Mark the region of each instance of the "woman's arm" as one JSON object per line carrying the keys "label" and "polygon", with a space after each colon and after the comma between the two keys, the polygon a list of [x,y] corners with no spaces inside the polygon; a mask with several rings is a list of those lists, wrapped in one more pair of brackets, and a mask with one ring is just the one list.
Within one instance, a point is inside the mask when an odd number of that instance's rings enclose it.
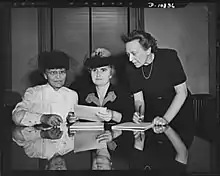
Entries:
{"label": "woman's arm", "polygon": [[36,97],[37,91],[33,88],[28,88],[25,93],[22,101],[18,103],[12,112],[12,119],[16,125],[28,126],[32,126],[37,124],[41,124],[40,119],[43,114],[42,113],[38,113],[32,110],[33,105],[35,100],[37,96]]}
{"label": "woman's arm", "polygon": [[133,121],[136,123],[141,123],[139,122],[143,121],[145,109],[145,104],[143,96],[143,92],[141,91],[139,92],[134,94],[134,99],[135,113],[133,115]]}
{"label": "woman's arm", "polygon": [[165,133],[171,142],[175,149],[177,153],[175,160],[181,163],[186,164],[187,164],[188,155],[188,151],[185,145],[177,133],[169,126],[168,127],[165,131],[164,133]]}
{"label": "woman's arm", "polygon": [[135,112],[139,112],[140,114],[144,114],[145,110],[145,104],[143,96],[143,92],[141,91],[139,92],[138,92],[134,94],[134,98]]}
{"label": "woman's arm", "polygon": [[112,120],[119,123],[120,122],[125,122],[132,121],[132,119],[134,111],[134,103],[132,95],[127,89],[119,88],[121,89],[117,89],[116,94],[117,92],[117,98],[115,102],[113,102],[112,110]]}
{"label": "woman's arm", "polygon": [[167,110],[163,117],[164,118],[169,122],[173,121],[172,120],[176,115],[177,114],[184,103],[186,99],[188,93],[187,90],[186,82],[183,83],[178,85],[174,87],[176,92],[176,94],[171,104]]}
{"label": "woman's arm", "polygon": [[113,111],[111,111],[112,115],[112,119],[110,120],[112,120],[119,123],[120,121],[121,123],[122,115],[122,114],[116,111],[111,110]]}

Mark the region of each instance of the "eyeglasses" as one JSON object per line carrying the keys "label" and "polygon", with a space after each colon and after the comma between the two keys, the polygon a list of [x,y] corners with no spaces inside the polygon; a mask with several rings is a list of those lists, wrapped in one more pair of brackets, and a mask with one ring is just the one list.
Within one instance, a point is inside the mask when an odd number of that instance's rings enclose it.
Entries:
{"label": "eyeglasses", "polygon": [[46,72],[52,76],[54,76],[60,74],[58,75],[64,76],[66,74],[66,70],[58,70],[60,71],[56,70],[51,70]]}

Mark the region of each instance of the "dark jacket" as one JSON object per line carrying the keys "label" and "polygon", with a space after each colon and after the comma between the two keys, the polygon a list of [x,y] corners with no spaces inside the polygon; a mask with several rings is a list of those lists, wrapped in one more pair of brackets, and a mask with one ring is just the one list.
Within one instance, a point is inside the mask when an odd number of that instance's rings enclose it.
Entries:
{"label": "dark jacket", "polygon": [[79,103],[80,105],[95,106],[101,106],[106,107],[111,110],[116,111],[122,114],[122,117],[121,122],[130,121],[132,121],[133,114],[134,112],[134,108],[133,99],[131,95],[128,90],[121,88],[121,87],[110,84],[110,85],[106,93],[103,103],[103,105],[100,105],[97,93],[94,85],[89,87],[88,88],[78,92],[79,98]]}

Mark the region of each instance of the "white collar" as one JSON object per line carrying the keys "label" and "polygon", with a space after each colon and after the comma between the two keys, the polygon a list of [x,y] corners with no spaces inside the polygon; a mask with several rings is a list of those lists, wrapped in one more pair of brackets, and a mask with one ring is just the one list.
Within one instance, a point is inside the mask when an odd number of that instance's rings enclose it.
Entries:
{"label": "white collar", "polygon": [[48,87],[51,91],[55,92],[59,93],[58,92],[62,91],[63,87],[59,88],[61,89],[56,90],[48,83],[47,82],[46,87]]}

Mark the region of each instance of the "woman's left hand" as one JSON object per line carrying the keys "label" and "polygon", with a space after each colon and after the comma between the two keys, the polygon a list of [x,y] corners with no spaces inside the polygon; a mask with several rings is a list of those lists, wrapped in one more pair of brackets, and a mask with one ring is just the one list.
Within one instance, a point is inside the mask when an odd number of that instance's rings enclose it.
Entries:
{"label": "woman's left hand", "polygon": [[155,117],[152,123],[155,125],[153,126],[164,126],[168,125],[169,122],[164,118],[162,117],[156,116],[158,117]]}
{"label": "woman's left hand", "polygon": [[112,113],[113,115],[112,110],[106,110],[106,113],[100,112],[99,111],[96,115],[101,118],[105,120],[103,121],[105,121],[109,122],[112,118]]}
{"label": "woman's left hand", "polygon": [[154,126],[153,129],[154,133],[158,134],[163,133],[167,130],[169,126]]}
{"label": "woman's left hand", "polygon": [[158,116],[156,117],[155,117],[152,123],[154,124],[153,129],[154,132],[158,134],[161,133],[165,132],[168,126],[168,121],[164,118]]}
{"label": "woman's left hand", "polygon": [[97,138],[96,138],[99,143],[103,142],[107,142],[105,143],[112,141],[113,137],[111,132],[108,130],[103,133],[97,136]]}

